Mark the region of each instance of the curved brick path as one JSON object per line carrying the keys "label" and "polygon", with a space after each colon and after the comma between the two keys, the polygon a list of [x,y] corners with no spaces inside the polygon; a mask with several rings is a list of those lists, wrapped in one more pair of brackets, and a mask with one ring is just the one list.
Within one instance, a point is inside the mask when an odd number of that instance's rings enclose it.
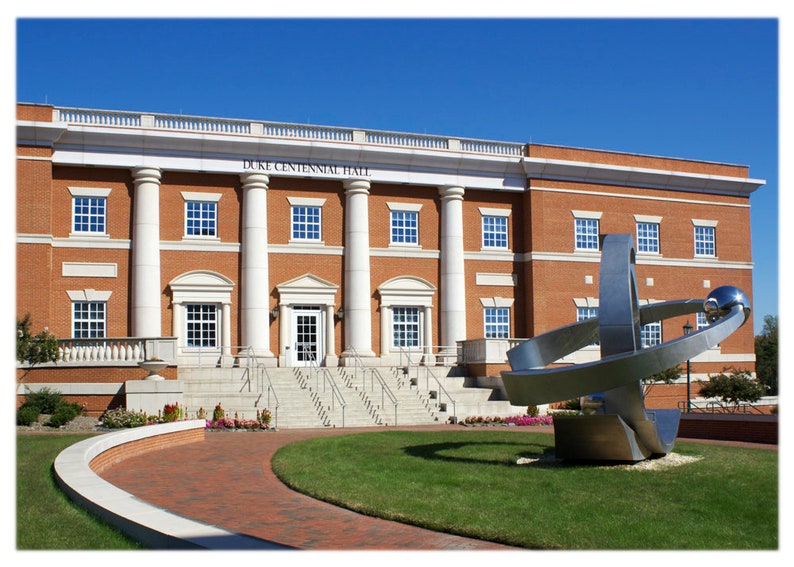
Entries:
{"label": "curved brick path", "polygon": [[[366,516],[307,497],[288,488],[275,477],[270,466],[271,457],[279,447],[292,442],[317,436],[338,435],[373,430],[372,428],[350,429],[327,430],[283,430],[271,433],[208,433],[204,441],[151,452],[125,460],[100,474],[105,480],[147,502],[185,517],[231,531],[252,536],[294,548],[312,550],[482,550],[515,549],[490,542],[464,538]],[[418,430],[452,428],[460,432],[460,426],[440,426],[412,428]]]}

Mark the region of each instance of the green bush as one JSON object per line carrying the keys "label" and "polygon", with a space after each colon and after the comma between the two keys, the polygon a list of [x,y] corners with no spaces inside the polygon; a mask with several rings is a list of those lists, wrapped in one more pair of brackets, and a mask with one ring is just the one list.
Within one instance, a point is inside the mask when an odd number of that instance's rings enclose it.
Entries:
{"label": "green bush", "polygon": [[40,414],[53,414],[58,406],[65,402],[61,393],[50,389],[47,386],[38,391],[25,394],[25,401],[21,407],[31,407],[37,409]]}
{"label": "green bush", "polygon": [[17,425],[28,426],[37,421],[40,413],[37,408],[30,406],[21,406],[17,411]]}
{"label": "green bush", "polygon": [[105,410],[99,420],[104,427],[113,429],[137,427],[146,425],[157,421],[157,416],[150,417],[144,412],[138,412],[121,408]]}
{"label": "green bush", "polygon": [[68,423],[82,413],[82,409],[80,405],[75,403],[68,403],[64,402],[55,408],[55,409],[47,423],[48,426],[59,427]]}

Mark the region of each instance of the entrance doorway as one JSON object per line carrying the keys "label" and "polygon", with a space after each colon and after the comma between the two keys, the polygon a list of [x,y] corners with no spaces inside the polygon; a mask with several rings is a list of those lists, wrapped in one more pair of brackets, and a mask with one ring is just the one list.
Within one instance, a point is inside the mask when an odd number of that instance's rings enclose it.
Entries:
{"label": "entrance doorway", "polygon": [[319,306],[292,306],[292,336],[291,341],[292,361],[291,366],[310,366],[314,364],[321,364],[325,356],[325,351],[322,339],[322,312]]}

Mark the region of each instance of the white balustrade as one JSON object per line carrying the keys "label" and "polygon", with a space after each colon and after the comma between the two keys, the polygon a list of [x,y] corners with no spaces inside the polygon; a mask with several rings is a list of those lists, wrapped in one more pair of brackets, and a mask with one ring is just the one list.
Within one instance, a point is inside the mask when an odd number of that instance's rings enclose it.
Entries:
{"label": "white balustrade", "polygon": [[[159,358],[157,353],[174,351],[174,346],[163,349],[163,345],[176,340],[172,338],[165,338],[149,339],[133,337],[123,337],[121,338],[89,339],[62,339],[58,341],[60,357],[56,364],[95,365],[94,364],[110,365],[115,364],[131,365],[149,358]],[[147,352],[146,345],[147,341],[153,345],[152,349],[159,352]]]}
{"label": "white balustrade", "polygon": [[[348,128],[304,125],[270,122],[256,122],[256,132],[251,121],[172,115],[147,115],[149,121],[154,118],[153,129],[230,134],[258,135],[263,127],[263,137],[348,142],[354,141],[354,129]],[[367,131],[364,138],[366,143],[384,146],[447,150],[457,150],[468,153],[520,157],[524,155],[526,145],[518,143],[465,139],[451,141],[447,137],[381,131]],[[56,108],[54,112],[56,121],[79,125],[138,128],[142,126],[141,113],[65,108]]]}

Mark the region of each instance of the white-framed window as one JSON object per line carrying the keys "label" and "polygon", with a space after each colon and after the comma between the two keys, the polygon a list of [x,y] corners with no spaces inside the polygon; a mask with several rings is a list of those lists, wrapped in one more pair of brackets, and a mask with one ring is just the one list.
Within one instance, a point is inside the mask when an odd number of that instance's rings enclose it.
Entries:
{"label": "white-framed window", "polygon": [[72,234],[79,235],[103,236],[107,234],[107,198],[112,190],[108,189],[68,187],[69,192],[72,196]]}
{"label": "white-framed window", "polygon": [[703,256],[714,257],[716,253],[715,232],[716,226],[711,226],[695,225],[694,230],[694,248],[695,256]]}
{"label": "white-framed window", "polygon": [[483,248],[508,249],[507,240],[507,218],[494,216],[482,216],[482,223]]}
{"label": "white-framed window", "polygon": [[418,245],[418,211],[391,210],[390,235],[390,244],[396,244]]}
{"label": "white-framed window", "polygon": [[420,310],[418,307],[396,306],[392,308],[392,327],[393,347],[414,348],[421,346],[420,337]]}
{"label": "white-framed window", "polygon": [[574,210],[572,213],[574,217],[574,249],[577,251],[599,251],[600,220],[602,212],[582,211]]}
{"label": "white-framed window", "polygon": [[484,307],[484,330],[486,339],[504,339],[509,337],[510,331],[510,309],[507,307]]}
{"label": "white-framed window", "polygon": [[291,207],[290,217],[291,221],[290,242],[319,243],[322,241],[322,207],[327,199],[317,198],[289,197],[287,199]]}
{"label": "white-framed window", "polygon": [[185,305],[185,343],[188,348],[217,348],[219,345],[218,336],[219,338],[218,311],[218,306],[215,304],[201,304],[189,303]]}
{"label": "white-framed window", "polygon": [[642,326],[640,332],[641,344],[642,348],[646,348],[661,344],[662,342],[662,327],[661,322],[657,321],[658,322],[652,322]]}
{"label": "white-framed window", "polygon": [[697,312],[696,315],[696,332],[704,328],[710,326],[705,312]]}
{"label": "white-framed window", "polygon": [[218,207],[216,202],[204,201],[185,201],[185,236],[212,237],[217,237],[217,211]]}
{"label": "white-framed window", "polygon": [[72,338],[104,338],[106,330],[106,302],[102,301],[74,301],[72,304]]}
{"label": "white-framed window", "polygon": [[660,245],[659,232],[660,226],[658,222],[638,222],[636,224],[636,249],[638,253],[658,254],[660,251]]}

